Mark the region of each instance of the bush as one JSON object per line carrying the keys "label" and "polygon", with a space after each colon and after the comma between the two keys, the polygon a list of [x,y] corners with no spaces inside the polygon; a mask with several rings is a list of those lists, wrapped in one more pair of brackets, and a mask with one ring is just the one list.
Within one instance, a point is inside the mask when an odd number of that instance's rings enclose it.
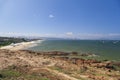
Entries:
{"label": "bush", "polygon": [[0,77],[3,78],[10,77],[8,78],[13,77],[17,77],[21,75],[18,71],[10,70],[2,70],[0,73]]}

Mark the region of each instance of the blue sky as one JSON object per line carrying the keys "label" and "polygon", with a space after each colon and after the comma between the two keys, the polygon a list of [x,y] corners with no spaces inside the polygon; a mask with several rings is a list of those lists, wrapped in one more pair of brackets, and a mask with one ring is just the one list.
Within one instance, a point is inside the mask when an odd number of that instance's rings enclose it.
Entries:
{"label": "blue sky", "polygon": [[31,36],[52,37],[64,37],[86,39],[100,39],[104,38],[111,39],[120,39],[120,1],[118,0],[0,0],[0,34],[1,36],[22,35]]}

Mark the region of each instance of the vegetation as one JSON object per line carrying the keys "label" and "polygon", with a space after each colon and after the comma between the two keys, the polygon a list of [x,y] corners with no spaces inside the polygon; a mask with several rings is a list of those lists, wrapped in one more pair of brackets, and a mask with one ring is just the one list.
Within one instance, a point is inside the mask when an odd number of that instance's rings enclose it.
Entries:
{"label": "vegetation", "polygon": [[28,74],[21,72],[17,71],[19,70],[13,69],[11,69],[15,67],[13,66],[11,66],[8,68],[0,71],[0,80],[50,80],[48,78],[38,75],[32,74]]}
{"label": "vegetation", "polygon": [[11,45],[9,44],[13,43],[26,42],[27,40],[23,38],[19,38],[7,37],[0,37],[0,48],[2,46]]}
{"label": "vegetation", "polygon": [[[21,51],[20,51],[0,50],[0,63],[2,63],[0,67],[1,71],[0,72],[0,80],[111,80],[120,80],[120,62],[115,62],[106,60],[102,61],[100,61],[93,59],[84,59],[76,56],[84,56],[88,57],[95,56],[91,54],[81,55],[71,53],[57,52],[37,52],[25,50]],[[9,66],[12,64],[14,66]],[[4,67],[3,65],[4,63]]]}

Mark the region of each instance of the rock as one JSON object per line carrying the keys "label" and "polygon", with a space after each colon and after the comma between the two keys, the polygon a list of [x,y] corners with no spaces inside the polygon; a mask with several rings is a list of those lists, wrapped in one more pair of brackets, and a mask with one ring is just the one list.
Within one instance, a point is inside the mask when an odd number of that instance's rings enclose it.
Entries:
{"label": "rock", "polygon": [[70,54],[73,56],[77,56],[79,54],[76,52],[71,52]]}

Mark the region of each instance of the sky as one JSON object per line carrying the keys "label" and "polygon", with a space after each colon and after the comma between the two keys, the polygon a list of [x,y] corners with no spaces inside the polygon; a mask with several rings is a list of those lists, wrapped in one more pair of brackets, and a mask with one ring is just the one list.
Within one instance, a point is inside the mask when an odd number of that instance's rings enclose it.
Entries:
{"label": "sky", "polygon": [[89,39],[120,39],[120,0],[0,0],[0,36],[32,36],[47,37],[51,37],[70,38]]}

